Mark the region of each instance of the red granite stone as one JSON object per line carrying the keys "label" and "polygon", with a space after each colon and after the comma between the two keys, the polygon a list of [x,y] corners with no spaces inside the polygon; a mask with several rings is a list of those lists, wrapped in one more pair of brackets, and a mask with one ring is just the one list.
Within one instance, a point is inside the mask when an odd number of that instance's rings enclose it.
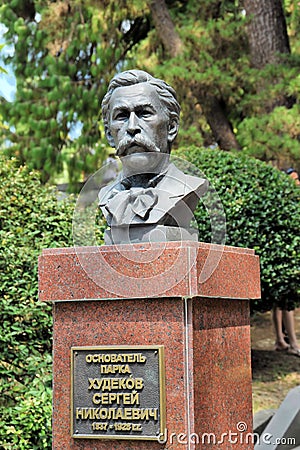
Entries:
{"label": "red granite stone", "polygon": [[39,293],[40,300],[46,301],[124,298],[139,298],[201,296],[219,298],[226,298],[251,299],[260,297],[259,276],[259,260],[252,250],[234,247],[222,246],[185,241],[179,242],[92,247],[67,248],[61,249],[48,249],[44,250],[39,262],[39,272],[40,276]]}
{"label": "red granite stone", "polygon": [[[159,244],[143,244],[72,249],[46,249],[40,258],[39,267],[40,300],[54,302],[54,349],[53,450],[65,450],[204,449],[213,448],[231,450],[235,448],[239,450],[254,449],[245,434],[251,432],[252,422],[251,372],[250,363],[249,299],[260,298],[258,259],[252,250],[188,242]],[[153,441],[78,439],[71,438],[70,409],[71,376],[70,357],[71,347],[106,345],[163,345],[165,350],[167,442],[163,445]]]}

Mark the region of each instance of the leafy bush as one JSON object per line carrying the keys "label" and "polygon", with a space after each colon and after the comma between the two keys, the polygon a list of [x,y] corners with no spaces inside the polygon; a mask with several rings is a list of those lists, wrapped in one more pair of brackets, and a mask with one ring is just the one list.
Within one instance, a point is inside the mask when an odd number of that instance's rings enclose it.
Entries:
{"label": "leafy bush", "polygon": [[300,161],[300,142],[297,138],[300,133],[299,106],[295,104],[292,108],[288,109],[284,107],[278,107],[264,115],[256,117],[251,117],[245,118],[239,127],[238,140],[244,152],[251,156],[267,161],[274,159],[283,161],[292,159],[298,165]]}
{"label": "leafy bush", "polygon": [[7,160],[0,156],[1,191],[0,196],[0,263],[1,279],[0,284],[1,306],[0,332],[1,336],[0,350],[1,390],[0,413],[0,449],[39,450],[51,448],[51,381],[52,377],[51,358],[52,313],[50,305],[38,302],[37,268],[38,256],[43,248],[66,246],[72,245],[71,227],[74,204],[72,200],[58,202],[54,190],[41,185],[38,175],[24,167],[17,168],[15,160]]}
{"label": "leafy bush", "polygon": [[[226,245],[252,248],[260,258],[261,276],[262,300],[253,302],[252,306],[254,310],[269,310],[274,302],[291,307],[299,300],[299,271],[300,263],[299,246],[300,242],[299,229],[300,218],[299,197],[299,191],[294,182],[284,173],[260,161],[246,156],[215,150],[201,150],[196,147],[192,147],[187,150],[180,149],[175,155],[185,158],[204,173],[220,197],[226,216]],[[211,242],[211,226],[209,217],[204,207],[200,204],[196,212],[196,217],[201,241]]]}

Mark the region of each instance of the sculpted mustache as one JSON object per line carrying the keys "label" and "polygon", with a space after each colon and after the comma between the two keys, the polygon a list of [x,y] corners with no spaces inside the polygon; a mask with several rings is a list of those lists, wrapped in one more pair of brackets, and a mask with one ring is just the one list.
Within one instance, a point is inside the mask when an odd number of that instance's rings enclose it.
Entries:
{"label": "sculpted mustache", "polygon": [[131,146],[136,145],[143,147],[146,151],[151,152],[160,152],[160,150],[153,142],[146,138],[140,136],[138,137],[133,138],[135,139],[125,138],[120,141],[116,152],[117,156],[122,156]]}

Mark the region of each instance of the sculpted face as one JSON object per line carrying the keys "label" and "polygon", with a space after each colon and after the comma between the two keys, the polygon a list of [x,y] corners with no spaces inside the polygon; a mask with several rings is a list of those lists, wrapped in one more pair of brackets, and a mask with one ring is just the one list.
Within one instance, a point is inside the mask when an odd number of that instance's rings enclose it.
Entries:
{"label": "sculpted face", "polygon": [[106,135],[109,143],[117,149],[117,155],[122,158],[124,172],[136,171],[135,172],[147,170],[149,172],[155,170],[161,160],[160,154],[164,154],[164,161],[169,151],[170,146],[177,134],[177,124],[170,124],[168,112],[162,103],[154,87],[147,83],[142,83],[131,86],[119,87],[113,93],[110,102],[109,127],[106,131]]}

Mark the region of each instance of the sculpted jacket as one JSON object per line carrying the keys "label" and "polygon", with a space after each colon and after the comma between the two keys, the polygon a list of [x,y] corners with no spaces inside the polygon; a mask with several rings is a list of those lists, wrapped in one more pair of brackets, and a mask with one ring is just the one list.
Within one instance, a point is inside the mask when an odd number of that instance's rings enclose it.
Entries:
{"label": "sculpted jacket", "polygon": [[110,184],[102,188],[99,193],[99,204],[109,226],[114,226],[123,227],[154,224],[188,228],[194,216],[193,213],[201,196],[206,192],[208,185],[208,180],[185,174],[173,164],[169,164],[168,168],[164,173],[156,175],[154,174],[143,187],[135,186],[130,186],[130,179],[125,178],[122,173]]}

